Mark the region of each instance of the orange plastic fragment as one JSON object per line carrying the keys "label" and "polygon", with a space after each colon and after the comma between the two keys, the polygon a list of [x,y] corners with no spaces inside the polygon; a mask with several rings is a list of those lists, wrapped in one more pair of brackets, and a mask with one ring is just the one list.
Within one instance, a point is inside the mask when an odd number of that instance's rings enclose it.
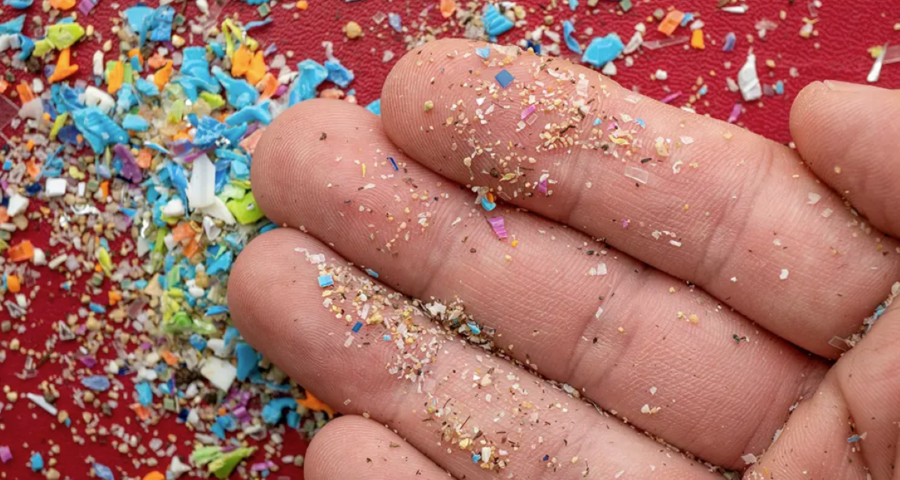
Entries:
{"label": "orange plastic fragment", "polygon": [[178,360],[177,356],[168,350],[165,350],[160,353],[160,355],[167,364],[171,366],[177,364]]}
{"label": "orange plastic fragment", "polygon": [[19,279],[17,275],[11,274],[7,276],[6,282],[8,290],[13,293],[19,293],[21,290],[21,284]]}
{"label": "orange plastic fragment", "polygon": [[136,157],[136,162],[140,168],[145,169],[150,168],[152,161],[152,155],[148,149],[141,149],[138,154],[137,159]]}
{"label": "orange plastic fragment", "polygon": [[258,50],[253,57],[250,63],[248,71],[246,73],[246,79],[251,85],[255,85],[260,82],[266,73],[267,67],[264,59],[262,50]]}
{"label": "orange plastic fragment", "polygon": [[702,30],[697,30],[693,31],[690,43],[693,49],[705,49],[705,43],[703,34]]}
{"label": "orange plastic fragment", "polygon": [[672,10],[667,14],[658,27],[658,31],[670,37],[678,27],[685,16],[684,12],[677,10]]}
{"label": "orange plastic fragment", "polygon": [[40,174],[41,169],[34,160],[29,160],[26,164],[26,171],[32,179],[37,179]]}
{"label": "orange plastic fragment", "polygon": [[31,152],[33,150],[34,146],[34,140],[30,139],[29,139],[26,144],[26,148],[28,152]]}
{"label": "orange plastic fragment", "polygon": [[159,90],[162,90],[168,82],[172,72],[173,68],[173,62],[170,60],[166,62],[164,67],[158,70],[154,74],[154,82]]}
{"label": "orange plastic fragment", "polygon": [[63,10],[64,11],[69,10],[76,5],[76,0],[50,0],[49,2],[52,8],[59,10]]}
{"label": "orange plastic fragment", "polygon": [[263,129],[258,129],[254,131],[254,132],[242,139],[239,145],[242,148],[248,153],[252,155],[262,135]]}
{"label": "orange plastic fragment", "polygon": [[1,94],[5,93],[9,86],[9,83],[5,80],[1,78],[0,79],[0,94]]}
{"label": "orange plastic fragment", "polygon": [[105,181],[100,184],[101,191],[104,199],[109,197],[109,181]]}
{"label": "orange plastic fragment", "polygon": [[276,92],[279,85],[276,77],[271,73],[266,73],[259,84],[262,86],[261,101],[271,98]]}
{"label": "orange plastic fragment", "polygon": [[167,60],[158,53],[154,53],[148,60],[148,66],[153,69],[157,69],[161,67],[165,64]]}
{"label": "orange plastic fragment", "polygon": [[233,53],[231,73],[233,77],[243,77],[250,69],[252,58],[252,54],[246,46],[242,45]]}
{"label": "orange plastic fragment", "polygon": [[50,83],[53,83],[64,79],[77,72],[79,68],[78,65],[70,64],[71,58],[70,48],[66,48],[60,52],[54,72],[48,79]]}
{"label": "orange plastic fragment", "polygon": [[124,298],[123,297],[121,293],[113,290],[108,291],[109,304],[110,306],[114,306],[120,301]]}
{"label": "orange plastic fragment", "polygon": [[33,92],[29,86],[25,81],[22,81],[16,88],[20,98],[20,100],[23,105],[34,99],[35,97]]}
{"label": "orange plastic fragment", "polygon": [[173,240],[177,242],[193,237],[195,232],[191,227],[190,222],[182,222],[172,229]]}
{"label": "orange plastic fragment", "polygon": [[306,393],[306,399],[298,399],[297,403],[311,410],[318,411],[323,411],[329,414],[330,417],[333,417],[335,413],[333,409],[324,403],[319,400],[308,391]]}
{"label": "orange plastic fragment", "polygon": [[489,203],[495,203],[494,197],[492,193],[491,192],[487,192],[486,194],[486,198]]}
{"label": "orange plastic fragment", "polygon": [[136,403],[131,405],[131,409],[136,413],[141,420],[147,420],[150,416],[149,410],[140,404]]}
{"label": "orange plastic fragment", "polygon": [[184,140],[191,140],[192,138],[190,134],[187,130],[183,130],[176,132],[176,133],[173,137],[173,141]]}
{"label": "orange plastic fragment", "polygon": [[5,207],[0,206],[0,223],[5,223],[9,222],[10,218],[10,217],[7,212],[7,208]]}
{"label": "orange plastic fragment", "polygon": [[139,48],[132,48],[134,49],[129,50],[128,55],[129,60],[132,58],[137,57],[140,65],[143,65],[144,61],[144,60]]}
{"label": "orange plastic fragment", "polygon": [[161,473],[157,471],[153,471],[144,476],[142,480],[165,480],[166,477]]}
{"label": "orange plastic fragment", "polygon": [[455,0],[440,0],[440,10],[442,15],[444,19],[451,17],[454,13],[456,11],[457,5]]}
{"label": "orange plastic fragment", "polygon": [[122,86],[124,79],[124,73],[125,71],[123,62],[117,61],[114,65],[109,74],[108,80],[108,93],[115,94]]}
{"label": "orange plastic fragment", "polygon": [[185,246],[184,245],[183,252],[186,259],[191,259],[198,253],[200,249],[199,244],[193,235]]}
{"label": "orange plastic fragment", "polygon": [[29,240],[25,240],[15,246],[11,246],[7,251],[8,258],[14,262],[26,261],[32,259],[34,255],[34,249],[32,244]]}

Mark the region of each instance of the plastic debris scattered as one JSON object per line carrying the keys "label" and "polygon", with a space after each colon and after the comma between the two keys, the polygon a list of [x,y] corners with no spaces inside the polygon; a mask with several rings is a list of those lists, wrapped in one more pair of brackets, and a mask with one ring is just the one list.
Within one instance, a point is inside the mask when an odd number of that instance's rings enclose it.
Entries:
{"label": "plastic debris scattered", "polygon": [[753,101],[759,99],[762,95],[762,90],[756,68],[756,57],[751,51],[748,55],[745,63],[740,70],[738,74],[738,82],[742,96],[745,101]]}

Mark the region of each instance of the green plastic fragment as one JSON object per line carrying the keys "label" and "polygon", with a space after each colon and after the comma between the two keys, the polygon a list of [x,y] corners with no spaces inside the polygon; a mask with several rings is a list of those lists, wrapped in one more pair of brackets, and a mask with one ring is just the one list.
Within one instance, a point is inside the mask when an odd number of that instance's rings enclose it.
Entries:
{"label": "green plastic fragment", "polygon": [[227,202],[226,205],[238,222],[244,225],[253,223],[264,217],[263,211],[259,208],[252,192],[250,192],[241,199],[234,199]]}
{"label": "green plastic fragment", "polygon": [[254,446],[247,448],[239,448],[227,453],[212,461],[209,465],[208,470],[221,480],[228,478],[236,466],[244,459],[250,456],[256,449]]}
{"label": "green plastic fragment", "polygon": [[632,9],[633,5],[631,0],[621,0],[620,2],[620,6],[623,11],[626,12],[630,11]]}
{"label": "green plastic fragment", "polygon": [[52,49],[62,50],[72,45],[84,36],[85,30],[79,23],[67,23],[65,24],[59,24],[51,25],[48,29],[46,37],[35,42],[35,48],[33,52],[35,56],[42,57]]}
{"label": "green plastic fragment", "polygon": [[172,103],[168,111],[167,120],[169,124],[177,124],[181,122],[184,116],[186,108],[186,103],[184,99],[178,99]]}
{"label": "green plastic fragment", "polygon": [[213,110],[223,107],[226,103],[224,99],[221,95],[212,93],[210,92],[204,91],[199,94],[200,98],[204,100]]}
{"label": "green plastic fragment", "polygon": [[97,252],[97,256],[101,267],[106,275],[110,275],[112,268],[112,262],[111,257],[108,251],[104,248],[100,247]]}
{"label": "green plastic fragment", "polygon": [[269,15],[270,12],[271,14],[271,8],[266,3],[262,3],[257,9],[258,12],[261,17],[265,17]]}
{"label": "green plastic fragment", "polygon": [[194,463],[199,466],[202,466],[213,461],[221,456],[221,447],[215,446],[208,446],[199,448],[193,451],[191,456]]}
{"label": "green plastic fragment", "polygon": [[163,330],[167,333],[183,333],[189,331],[192,326],[192,322],[188,314],[182,310],[180,310],[170,319],[168,321],[164,321]]}
{"label": "green plastic fragment", "polygon": [[65,124],[68,118],[69,114],[68,112],[64,112],[66,113],[59,114],[56,118],[51,129],[50,136],[49,138],[52,140],[55,140],[59,131]]}
{"label": "green plastic fragment", "polygon": [[212,322],[200,320],[195,318],[192,323],[192,331],[195,333],[208,336],[216,334],[218,330]]}
{"label": "green plastic fragment", "polygon": [[[123,62],[123,73],[124,71],[123,80],[123,84],[129,84],[133,83],[132,74],[132,70],[130,62]],[[105,73],[105,78],[108,85],[109,82],[109,77],[113,69],[118,62],[114,61],[107,61]]]}

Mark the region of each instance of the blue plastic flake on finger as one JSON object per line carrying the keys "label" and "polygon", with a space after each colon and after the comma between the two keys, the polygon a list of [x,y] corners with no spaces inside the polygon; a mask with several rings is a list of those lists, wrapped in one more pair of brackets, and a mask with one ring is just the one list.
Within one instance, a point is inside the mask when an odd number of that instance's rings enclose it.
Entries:
{"label": "blue plastic flake on finger", "polygon": [[107,145],[119,143],[122,144],[127,144],[129,140],[128,133],[108,117],[97,107],[89,107],[72,112],[72,114],[75,125],[90,145],[96,154],[101,154]]}
{"label": "blue plastic flake on finger", "polygon": [[254,104],[259,99],[259,92],[245,80],[234,79],[219,67],[215,66],[212,70],[215,77],[222,85],[225,89],[228,102],[234,107],[238,109]]}
{"label": "blue plastic flake on finger", "polygon": [[501,87],[505,88],[512,83],[514,79],[513,75],[509,73],[506,69],[503,69],[494,77],[501,86]]}
{"label": "blue plastic flake on finger", "polygon": [[478,325],[473,322],[467,322],[467,325],[474,335],[478,335],[481,333],[481,329]]}
{"label": "blue plastic flake on finger", "polygon": [[604,37],[594,38],[586,49],[582,58],[582,61],[596,67],[601,67],[610,61],[614,60],[624,49],[624,45],[619,37],[615,33],[611,33]]}
{"label": "blue plastic flake on finger", "polygon": [[848,444],[849,443],[855,443],[861,440],[862,438],[860,435],[856,434],[855,434],[851,436],[847,439]]}
{"label": "blue plastic flake on finger", "polygon": [[93,391],[107,391],[110,387],[110,381],[106,376],[100,375],[91,376],[82,378],[81,383],[83,386]]}
{"label": "blue plastic flake on finger", "polygon": [[153,396],[152,389],[149,383],[145,382],[139,382],[135,387],[137,398],[141,405],[145,406],[150,406],[153,400]]}
{"label": "blue plastic flake on finger", "polygon": [[644,120],[640,119],[635,119],[635,123],[639,125],[643,128],[646,128],[646,124]]}
{"label": "blue plastic flake on finger", "polygon": [[527,40],[526,43],[526,50],[530,50],[534,52],[535,54],[540,55],[541,55],[541,47],[540,43],[538,43],[532,40]]}
{"label": "blue plastic flake on finger", "polygon": [[155,83],[147,80],[143,78],[138,78],[135,84],[135,87],[142,95],[154,97],[159,95],[159,90]]}
{"label": "blue plastic flake on finger", "polygon": [[32,471],[37,472],[44,468],[44,462],[42,457],[40,453],[35,453],[30,457],[31,467]]}
{"label": "blue plastic flake on finger", "polygon": [[496,7],[492,4],[488,4],[485,9],[482,19],[487,33],[491,36],[497,36],[510,30],[514,25],[514,23],[498,11]]}
{"label": "blue plastic flake on finger", "polygon": [[375,278],[378,278],[379,276],[379,275],[376,271],[369,269],[367,269],[365,270],[367,274]]}
{"label": "blue plastic flake on finger", "polygon": [[729,32],[726,36],[725,43],[723,47],[723,51],[730,52],[734,50],[736,43],[736,36],[734,32]]}
{"label": "blue plastic flake on finger", "polygon": [[393,157],[389,157],[389,160],[392,166],[395,171],[399,171],[399,167],[397,163]]}
{"label": "blue plastic flake on finger", "polygon": [[361,329],[364,323],[357,321],[352,328],[352,332],[354,333],[358,333]]}
{"label": "blue plastic flake on finger", "polygon": [[573,52],[578,54],[582,54],[583,52],[578,42],[573,36],[574,31],[574,27],[571,21],[564,21],[563,25],[564,27],[564,36],[565,42],[568,48]]}
{"label": "blue plastic flake on finger", "polygon": [[490,54],[490,46],[486,46],[484,47],[475,49],[476,55],[483,59],[488,59]]}
{"label": "blue plastic flake on finger", "polygon": [[496,208],[496,204],[489,201],[488,201],[487,197],[482,197],[481,204],[484,209],[489,212],[495,209]]}
{"label": "blue plastic flake on finger", "polygon": [[25,14],[15,18],[4,23],[0,24],[0,34],[17,34],[21,33],[23,29],[26,16]]}
{"label": "blue plastic flake on finger", "polygon": [[372,113],[380,116],[381,114],[381,103],[380,99],[378,99],[368,104],[365,108]]}
{"label": "blue plastic flake on finger", "polygon": [[383,337],[383,341],[391,341],[392,338],[391,335],[388,334],[384,334]]}
{"label": "blue plastic flake on finger", "polygon": [[296,400],[291,397],[283,397],[270,400],[262,409],[262,419],[268,424],[277,424],[281,419],[283,410],[287,409],[296,410],[298,405]]}
{"label": "blue plastic flake on finger", "polygon": [[135,131],[140,132],[146,131],[149,127],[149,123],[143,118],[137,115],[127,114],[124,118],[122,122],[122,126],[127,130]]}
{"label": "blue plastic flake on finger", "polygon": [[29,7],[33,4],[33,0],[4,0],[3,5],[5,6],[9,6],[16,9],[25,9]]}
{"label": "blue plastic flake on finger", "polygon": [[238,380],[243,381],[250,377],[251,373],[258,369],[258,364],[262,357],[248,344],[241,342],[236,345],[235,353],[237,360],[237,376]]}
{"label": "blue plastic flake on finger", "polygon": [[325,287],[332,286],[334,283],[332,275],[324,275],[318,277],[318,282],[319,286],[323,288]]}
{"label": "blue plastic flake on finger", "polygon": [[236,328],[232,327],[227,327],[224,335],[223,340],[226,346],[230,346],[232,342],[240,338],[241,338],[240,333]]}
{"label": "blue plastic flake on finger", "polygon": [[269,109],[270,101],[267,100],[258,105],[252,105],[245,107],[229,116],[226,120],[226,124],[233,126],[243,124],[248,124],[254,122],[259,122],[265,125],[269,125],[273,119]]}
{"label": "blue plastic flake on finger", "polygon": [[389,25],[397,32],[402,32],[401,15],[394,13],[388,13],[388,19]]}
{"label": "blue plastic flake on finger", "polygon": [[114,474],[110,468],[102,464],[94,462],[92,465],[95,475],[103,480],[115,480]]}
{"label": "blue plastic flake on finger", "polygon": [[320,64],[310,59],[298,63],[298,75],[290,92],[289,97],[289,105],[292,106],[302,101],[314,98],[316,94],[316,89],[328,76],[328,70]]}
{"label": "blue plastic flake on finger", "polygon": [[482,458],[481,455],[474,453],[472,455],[472,459],[473,463],[477,464],[481,459]]}
{"label": "blue plastic flake on finger", "polygon": [[579,4],[578,0],[568,0],[568,4],[571,10],[573,11],[577,8]]}
{"label": "blue plastic flake on finger", "polygon": [[327,72],[327,80],[332,82],[342,88],[347,88],[354,78],[354,75],[352,71],[344,67],[339,61],[333,60],[326,60],[325,65]]}

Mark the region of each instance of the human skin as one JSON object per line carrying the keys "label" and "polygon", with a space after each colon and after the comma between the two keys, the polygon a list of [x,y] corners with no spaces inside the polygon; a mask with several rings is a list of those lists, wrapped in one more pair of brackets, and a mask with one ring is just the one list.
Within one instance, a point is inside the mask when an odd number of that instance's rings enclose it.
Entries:
{"label": "human skin", "polygon": [[[443,39],[412,50],[394,68],[384,86],[381,118],[341,101],[310,100],[293,107],[267,128],[253,155],[251,177],[258,205],[280,228],[255,238],[238,258],[229,285],[229,306],[243,337],[310,392],[343,414],[316,434],[307,456],[306,478],[722,478],[721,469],[740,471],[747,479],[892,479],[900,417],[900,314],[890,307],[854,349],[840,340],[855,334],[900,277],[900,195],[895,143],[900,93],[871,87],[816,81],[799,94],[790,116],[796,151],[730,125],[644,98],[579,65],[492,46],[487,61],[475,53],[486,43]],[[452,337],[406,307],[407,297],[462,302],[481,330],[491,330],[495,353]],[[486,187],[499,201],[490,213],[477,202],[471,187]],[[503,217],[508,237],[501,240],[485,219]],[[515,79],[503,89],[494,77],[505,68]],[[321,275],[336,282],[320,288]]]}

